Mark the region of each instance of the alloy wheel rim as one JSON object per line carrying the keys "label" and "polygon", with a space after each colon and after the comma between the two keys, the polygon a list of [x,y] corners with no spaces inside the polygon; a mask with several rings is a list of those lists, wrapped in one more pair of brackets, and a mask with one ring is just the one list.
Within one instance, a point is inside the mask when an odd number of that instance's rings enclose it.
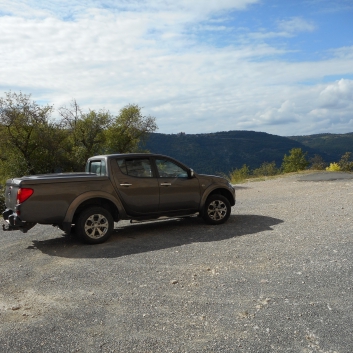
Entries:
{"label": "alloy wheel rim", "polygon": [[103,237],[107,232],[109,228],[109,223],[107,219],[104,215],[100,214],[94,214],[87,218],[84,228],[85,232],[85,234],[89,237],[93,239],[97,239]]}
{"label": "alloy wheel rim", "polygon": [[209,218],[215,221],[219,221],[223,219],[226,216],[227,212],[227,207],[225,203],[223,201],[219,200],[215,200],[210,203],[207,210]]}

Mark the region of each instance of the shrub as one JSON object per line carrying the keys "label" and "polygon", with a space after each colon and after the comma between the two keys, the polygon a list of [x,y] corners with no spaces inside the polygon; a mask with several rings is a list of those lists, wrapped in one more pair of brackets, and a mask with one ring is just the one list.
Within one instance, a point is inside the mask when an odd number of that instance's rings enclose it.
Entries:
{"label": "shrub", "polygon": [[338,163],[330,163],[330,166],[325,169],[328,171],[340,171],[341,169]]}
{"label": "shrub", "polygon": [[325,169],[327,166],[327,164],[320,155],[316,154],[315,155],[314,157],[310,159],[311,166],[310,169],[315,170],[325,170]]}
{"label": "shrub", "polygon": [[250,175],[250,171],[249,167],[245,164],[239,169],[234,169],[229,175],[229,180],[233,183],[238,183],[243,181],[249,177]]}
{"label": "shrub", "polygon": [[306,159],[306,154],[308,153],[304,153],[301,148],[294,148],[290,150],[290,154],[288,156],[284,155],[282,166],[283,171],[284,173],[295,172],[306,169],[309,164],[309,163]]}
{"label": "shrub", "polygon": [[353,161],[350,161],[351,157],[351,152],[346,152],[341,158],[339,162],[338,163],[339,166],[341,171],[353,171]]}
{"label": "shrub", "polygon": [[276,175],[280,173],[280,171],[276,166],[275,162],[274,161],[270,163],[268,162],[261,163],[263,164],[258,168],[253,170],[253,175],[257,177],[264,176],[271,176]]}

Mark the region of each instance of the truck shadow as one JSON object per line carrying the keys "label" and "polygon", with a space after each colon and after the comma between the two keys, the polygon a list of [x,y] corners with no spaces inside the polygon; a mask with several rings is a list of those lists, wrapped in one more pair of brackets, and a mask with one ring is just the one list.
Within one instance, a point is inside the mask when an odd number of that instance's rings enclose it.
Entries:
{"label": "truck shadow", "polygon": [[57,238],[45,240],[33,240],[33,245],[26,249],[37,249],[48,255],[69,258],[113,258],[176,247],[189,244],[203,242],[214,242],[241,236],[274,230],[271,227],[284,222],[282,220],[266,216],[256,215],[232,215],[226,224],[215,226],[206,225],[203,220],[197,217],[145,223],[133,224],[126,223],[116,228],[114,233],[108,241],[102,244],[96,245],[86,245],[81,243],[73,236],[65,236]]}

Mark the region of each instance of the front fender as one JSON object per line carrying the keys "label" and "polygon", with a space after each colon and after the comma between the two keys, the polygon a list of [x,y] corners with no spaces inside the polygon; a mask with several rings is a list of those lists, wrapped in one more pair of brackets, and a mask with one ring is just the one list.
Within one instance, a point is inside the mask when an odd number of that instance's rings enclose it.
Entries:
{"label": "front fender", "polygon": [[90,191],[80,195],[75,199],[74,199],[67,210],[64,220],[65,223],[69,223],[71,224],[75,213],[79,206],[84,202],[95,198],[106,199],[112,202],[117,208],[122,219],[126,217],[126,212],[120,200],[113,196],[109,193],[100,191]]}
{"label": "front fender", "polygon": [[235,203],[235,195],[234,190],[232,191],[230,190],[226,187],[220,187],[220,185],[216,185],[212,184],[205,189],[202,196],[200,204],[200,210],[202,210],[204,206],[207,199],[211,193],[219,189],[219,194],[220,194],[228,198],[232,207]]}

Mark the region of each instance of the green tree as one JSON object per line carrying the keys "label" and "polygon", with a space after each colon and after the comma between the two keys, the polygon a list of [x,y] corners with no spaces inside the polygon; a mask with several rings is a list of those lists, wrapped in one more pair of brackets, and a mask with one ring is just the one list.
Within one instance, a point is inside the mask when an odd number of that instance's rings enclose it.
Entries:
{"label": "green tree", "polygon": [[74,171],[82,171],[88,158],[94,155],[105,153],[107,149],[106,144],[106,130],[110,127],[113,118],[108,110],[101,110],[97,112],[90,109],[88,113],[83,113],[78,104],[74,99],[69,108],[63,107],[59,108],[59,112],[62,118],[61,121],[61,126],[64,127],[68,137],[65,146],[66,151],[69,156],[69,162],[66,169]]}
{"label": "green tree", "polygon": [[338,163],[339,166],[341,171],[353,171],[353,162],[351,159],[351,152],[346,152],[341,158],[339,162]]}
{"label": "green tree", "polygon": [[306,169],[309,164],[309,163],[306,159],[306,154],[308,153],[304,153],[301,148],[295,148],[291,149],[288,156],[284,155],[282,166],[282,168],[283,172],[287,173],[291,172],[295,172]]}
{"label": "green tree", "polygon": [[115,117],[112,123],[106,131],[107,145],[107,151],[110,153],[125,153],[138,151],[140,143],[143,143],[149,134],[157,130],[157,126],[154,117],[148,116],[142,116],[141,109],[137,104],[129,104],[121,109],[119,115]]}
{"label": "green tree", "polygon": [[114,117],[106,110],[82,112],[77,102],[73,100],[68,108],[62,107],[58,110],[61,117],[60,121],[56,121],[51,118],[53,107],[49,105],[42,106],[31,100],[31,96],[21,93],[13,93],[9,91],[0,101],[0,185],[4,185],[6,179],[17,176],[52,172],[79,171],[83,170],[87,158],[93,155],[114,152],[130,152],[137,151],[141,142],[146,139],[149,133],[157,129],[155,118],[141,115],[141,108],[137,105],[130,104],[123,108],[118,116]]}
{"label": "green tree", "polygon": [[[8,92],[4,98],[0,98],[0,123],[2,136],[0,144],[0,158],[2,162],[2,167],[9,172],[9,176],[12,176],[12,172],[18,172],[18,175],[43,173],[55,170],[55,165],[59,163],[61,150],[60,148],[63,141],[63,134],[56,122],[51,119],[51,115],[53,111],[53,107],[49,105],[41,106],[31,100],[30,95]],[[11,172],[8,170],[11,165]]]}

